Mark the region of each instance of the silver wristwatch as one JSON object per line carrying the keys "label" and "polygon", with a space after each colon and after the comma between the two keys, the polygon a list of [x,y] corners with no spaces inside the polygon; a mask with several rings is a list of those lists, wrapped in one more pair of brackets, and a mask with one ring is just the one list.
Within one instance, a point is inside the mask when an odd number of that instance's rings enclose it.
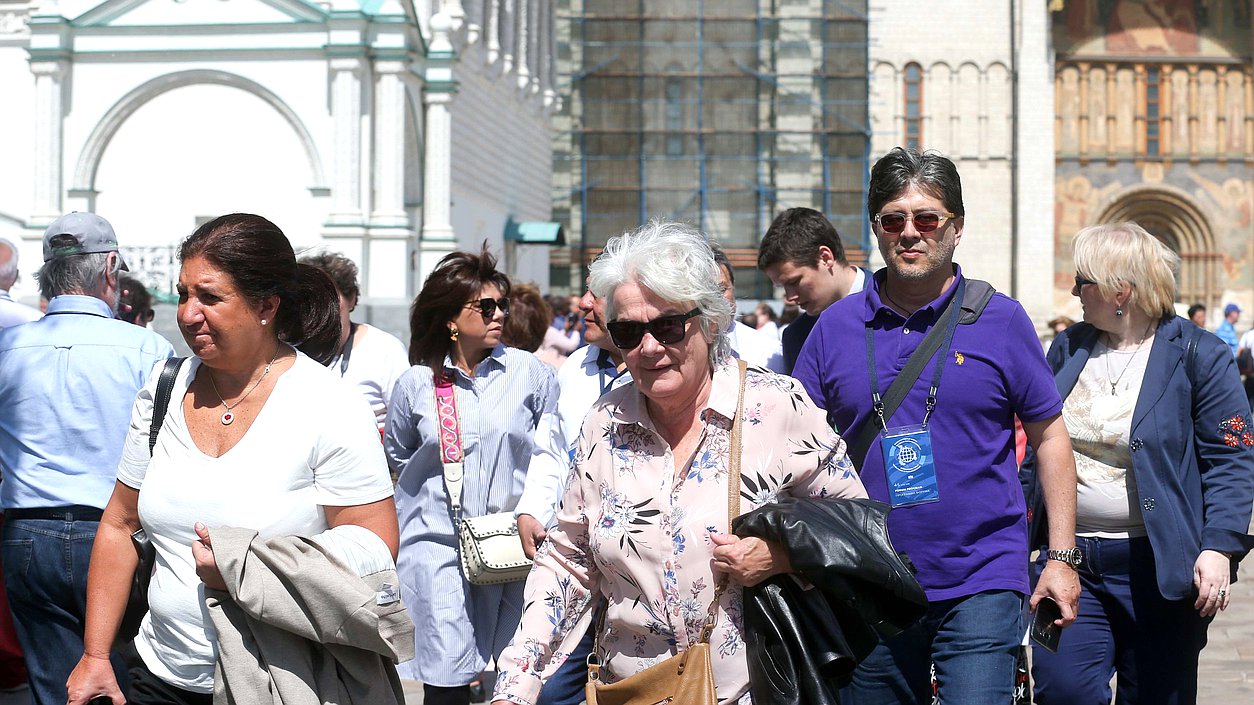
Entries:
{"label": "silver wristwatch", "polygon": [[1072,548],[1064,550],[1056,549],[1049,549],[1047,552],[1047,559],[1052,560],[1061,561],[1077,569],[1083,560],[1082,550],[1077,547]]}

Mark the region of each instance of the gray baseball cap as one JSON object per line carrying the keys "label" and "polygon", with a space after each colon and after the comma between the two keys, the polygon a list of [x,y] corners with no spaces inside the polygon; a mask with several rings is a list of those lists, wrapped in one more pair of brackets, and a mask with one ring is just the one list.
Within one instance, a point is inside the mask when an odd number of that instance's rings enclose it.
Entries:
{"label": "gray baseball cap", "polygon": [[[46,230],[43,236],[43,256],[46,263],[54,258],[93,253],[119,252],[119,248],[116,235],[112,226],[107,220],[93,213],[71,212],[55,220]],[[118,253],[121,270],[129,270],[125,262]]]}

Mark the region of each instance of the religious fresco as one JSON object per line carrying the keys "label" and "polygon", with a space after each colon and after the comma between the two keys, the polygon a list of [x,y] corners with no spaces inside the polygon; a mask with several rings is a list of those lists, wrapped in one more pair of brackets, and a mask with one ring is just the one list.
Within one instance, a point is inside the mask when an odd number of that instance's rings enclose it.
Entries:
{"label": "religious fresco", "polygon": [[[1140,163],[1125,161],[1113,164],[1062,162],[1056,169],[1054,300],[1056,314],[1079,314],[1078,302],[1070,294],[1074,269],[1071,244],[1076,233],[1113,212],[1131,211],[1144,213],[1141,224],[1181,250],[1185,260],[1181,283],[1182,295],[1197,299],[1203,288],[1209,288],[1210,306],[1221,300],[1254,301],[1254,182],[1248,170],[1212,163],[1165,166],[1156,162]],[[1195,218],[1208,237],[1209,243],[1188,242],[1188,236],[1171,233],[1173,221]],[[1162,195],[1169,195],[1192,212],[1186,214],[1163,201]],[[1212,284],[1204,287],[1202,282],[1212,277]]]}
{"label": "religious fresco", "polygon": [[1071,57],[1249,57],[1254,38],[1251,0],[1065,0],[1054,14],[1053,31],[1054,44],[1060,56]]}

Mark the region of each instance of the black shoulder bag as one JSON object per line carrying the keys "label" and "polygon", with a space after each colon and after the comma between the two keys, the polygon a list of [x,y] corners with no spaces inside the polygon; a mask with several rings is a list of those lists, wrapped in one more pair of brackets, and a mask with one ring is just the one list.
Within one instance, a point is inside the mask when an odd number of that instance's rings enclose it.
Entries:
{"label": "black shoulder bag", "polygon": [[[148,589],[155,562],[155,549],[144,529],[140,528],[131,534],[131,538],[139,559],[132,583],[129,600],[114,641],[115,648],[132,640],[138,633],[141,621],[148,610]],[[167,360],[158,380],[155,395],[149,434],[149,449],[151,457],[170,402],[175,379],[185,358],[173,357]]]}
{"label": "black shoulder bag", "polygon": [[[941,345],[946,326],[941,324],[948,307],[958,303],[961,307],[958,324],[972,324],[978,319],[996,291],[990,284],[981,280],[967,279],[961,302],[950,301],[917,349],[910,357],[902,371],[894,380],[883,397],[883,416],[885,424],[891,418],[919,377],[925,365],[934,355]],[[874,414],[869,418],[856,437],[847,441],[849,456],[860,473],[867,453],[880,430]]]}

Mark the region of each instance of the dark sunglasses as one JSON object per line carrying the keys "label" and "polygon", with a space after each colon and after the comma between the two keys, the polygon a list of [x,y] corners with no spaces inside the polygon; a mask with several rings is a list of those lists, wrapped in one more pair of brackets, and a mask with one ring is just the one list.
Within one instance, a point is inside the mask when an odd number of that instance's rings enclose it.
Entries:
{"label": "dark sunglasses", "polygon": [[674,344],[684,339],[686,335],[686,321],[701,314],[700,309],[695,308],[686,313],[661,316],[650,321],[646,322],[619,320],[608,322],[605,326],[615,346],[623,350],[635,349],[641,342],[646,331],[662,344]]}
{"label": "dark sunglasses", "polygon": [[1076,274],[1074,278],[1075,285],[1075,289],[1079,290],[1086,285],[1095,284],[1098,283],[1090,279],[1084,277],[1078,274]]}
{"label": "dark sunglasses", "polygon": [[485,298],[469,302],[464,307],[471,308],[476,308],[485,320],[490,320],[494,317],[498,307],[507,318],[510,306],[508,297],[503,297],[498,299]]}
{"label": "dark sunglasses", "polygon": [[903,232],[907,223],[913,221],[915,230],[921,234],[932,233],[946,220],[954,218],[955,214],[945,211],[921,211],[913,214],[897,212],[882,213],[875,216],[874,220],[884,232],[892,234],[899,234]]}

